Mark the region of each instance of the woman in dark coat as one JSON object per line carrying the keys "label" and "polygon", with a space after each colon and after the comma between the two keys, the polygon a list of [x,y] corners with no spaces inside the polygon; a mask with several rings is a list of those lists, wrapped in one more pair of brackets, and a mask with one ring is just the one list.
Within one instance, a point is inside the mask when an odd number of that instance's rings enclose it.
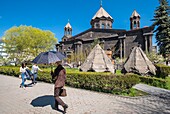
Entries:
{"label": "woman in dark coat", "polygon": [[64,113],[66,113],[66,109],[68,108],[68,105],[63,102],[61,98],[59,98],[59,93],[60,93],[62,88],[64,87],[66,79],[66,71],[62,65],[60,63],[62,62],[56,62],[57,66],[57,67],[54,72],[53,74],[52,72],[52,77],[54,81],[55,84],[54,89],[55,104],[55,107],[58,111],[58,105],[62,105],[63,109],[64,109]]}

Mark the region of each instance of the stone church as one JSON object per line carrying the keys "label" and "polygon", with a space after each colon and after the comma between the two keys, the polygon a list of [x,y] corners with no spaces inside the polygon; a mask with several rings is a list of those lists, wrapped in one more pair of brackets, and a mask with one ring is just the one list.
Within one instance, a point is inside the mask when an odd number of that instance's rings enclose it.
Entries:
{"label": "stone church", "polygon": [[130,17],[130,30],[118,29],[116,29],[112,28],[112,23],[113,25],[114,20],[111,15],[109,15],[101,5],[99,9],[90,22],[91,26],[91,28],[74,36],[72,36],[72,27],[68,21],[67,25],[64,28],[64,36],[62,37],[62,41],[57,44],[56,45],[56,50],[66,54],[68,58],[69,57],[70,57],[74,54],[84,54],[86,57],[90,53],[93,42],[94,42],[96,38],[100,43],[108,56],[111,58],[119,57],[120,59],[125,58],[129,55],[131,51],[134,46],[139,46],[141,47],[143,51],[151,52],[152,50],[152,39],[154,26],[153,28],[152,26],[148,27],[140,28],[140,16],[135,9],[134,11],[133,11],[131,16]]}

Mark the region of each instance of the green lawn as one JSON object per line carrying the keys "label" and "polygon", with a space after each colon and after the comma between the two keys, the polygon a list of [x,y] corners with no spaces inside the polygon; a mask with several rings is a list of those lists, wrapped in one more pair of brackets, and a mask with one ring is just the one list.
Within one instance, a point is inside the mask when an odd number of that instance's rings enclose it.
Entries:
{"label": "green lawn", "polygon": [[170,91],[170,77],[168,77],[166,79],[167,83],[167,87]]}
{"label": "green lawn", "polygon": [[122,75],[121,70],[116,70],[116,73],[117,75],[121,75],[121,73]]}
{"label": "green lawn", "polygon": [[70,73],[74,72],[75,73],[80,72],[78,68],[66,68],[66,71]]}

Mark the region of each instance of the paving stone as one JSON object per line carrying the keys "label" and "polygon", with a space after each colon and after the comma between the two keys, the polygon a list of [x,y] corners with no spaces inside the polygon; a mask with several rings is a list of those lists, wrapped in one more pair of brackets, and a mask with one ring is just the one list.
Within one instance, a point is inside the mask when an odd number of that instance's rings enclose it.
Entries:
{"label": "paving stone", "polygon": [[[87,90],[78,89],[69,87],[66,87],[68,95],[67,97],[62,97],[63,101],[69,105],[69,107],[67,111],[67,114],[170,114],[170,106],[169,91],[163,89],[157,88],[150,86],[144,85],[138,84],[140,85],[136,85],[136,88],[141,89],[144,91],[146,91],[152,95],[150,95],[139,97],[126,97],[108,94],[95,92]],[[0,75],[0,114],[61,114],[63,113],[52,109],[54,105],[54,101],[53,94],[54,86],[55,85],[46,83],[40,82],[39,82],[35,85],[32,87],[23,88],[19,88],[20,82],[21,84],[21,79],[13,77],[8,76]],[[58,107],[62,110],[64,109],[60,106]],[[30,83],[30,81],[26,81],[26,83]]]}

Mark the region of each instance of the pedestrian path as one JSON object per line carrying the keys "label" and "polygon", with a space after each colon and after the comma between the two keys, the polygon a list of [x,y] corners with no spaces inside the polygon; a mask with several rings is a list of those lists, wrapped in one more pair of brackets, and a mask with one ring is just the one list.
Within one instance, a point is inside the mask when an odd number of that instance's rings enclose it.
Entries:
{"label": "pedestrian path", "polygon": [[[66,87],[68,95],[69,96],[61,98],[69,105],[68,111],[67,109],[67,114],[170,114],[170,99],[166,98],[167,97],[163,98],[152,94],[152,95],[145,96],[132,98],[113,95],[109,94],[94,92],[86,90],[79,89],[68,87]],[[23,88],[19,88],[19,84],[21,83],[21,79],[9,76],[0,75],[0,114],[62,114],[61,110],[60,112],[53,109],[54,105],[53,90],[53,84],[44,83],[42,82],[38,82],[35,86],[31,87]],[[30,84],[30,81],[25,82]],[[61,109],[62,111],[62,107],[58,107]]]}
{"label": "pedestrian path", "polygon": [[164,97],[169,98],[170,100],[170,90],[168,90],[164,89],[151,86],[144,84],[138,84],[133,87],[133,88],[143,91],[152,95],[158,96],[163,98]]}

